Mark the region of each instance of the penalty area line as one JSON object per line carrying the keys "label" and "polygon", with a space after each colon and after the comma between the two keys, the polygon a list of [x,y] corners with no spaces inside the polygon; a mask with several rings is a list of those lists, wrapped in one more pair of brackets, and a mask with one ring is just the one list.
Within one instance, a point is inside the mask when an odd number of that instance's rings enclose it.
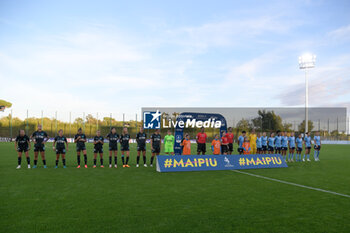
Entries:
{"label": "penalty area line", "polygon": [[299,187],[316,191],[327,193],[331,194],[348,198],[350,198],[350,195],[339,193],[331,191],[318,188],[308,186],[295,183],[290,182],[277,179],[263,176],[250,173],[237,170],[231,170],[237,173],[243,174],[259,178],[263,179],[277,182],[294,186]]}

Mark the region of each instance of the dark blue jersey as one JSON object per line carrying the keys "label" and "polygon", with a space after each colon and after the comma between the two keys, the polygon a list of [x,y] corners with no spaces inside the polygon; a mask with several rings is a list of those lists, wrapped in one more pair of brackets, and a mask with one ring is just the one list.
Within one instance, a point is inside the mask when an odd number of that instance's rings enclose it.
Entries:
{"label": "dark blue jersey", "polygon": [[138,146],[144,146],[146,143],[147,134],[143,132],[144,133],[139,132],[136,136],[136,139]]}
{"label": "dark blue jersey", "polygon": [[[104,140],[103,136],[95,136],[94,138],[94,142],[101,141],[103,142]],[[104,145],[100,142],[99,142],[95,144],[94,147],[96,149],[101,149],[103,146]]]}
{"label": "dark blue jersey", "polygon": [[43,144],[41,143],[44,142],[45,138],[49,137],[48,136],[46,132],[44,131],[36,131],[32,134],[32,138],[34,138],[36,146],[37,145]]}
{"label": "dark blue jersey", "polygon": [[118,145],[117,144],[117,142],[119,138],[119,136],[117,133],[113,134],[113,133],[109,133],[106,137],[109,141],[109,145],[112,146]]}
{"label": "dark blue jersey", "polygon": [[159,134],[152,134],[151,137],[152,143],[152,147],[160,147],[161,141],[161,135]]}
{"label": "dark blue jersey", "polygon": [[80,141],[82,140],[86,140],[86,135],[84,134],[76,134],[74,138],[76,141],[78,137],[79,137],[81,138],[77,141],[76,142],[78,147],[79,146],[84,146],[85,145],[85,141]]}
{"label": "dark blue jersey", "polygon": [[126,146],[130,145],[129,144],[130,136],[129,134],[122,134],[120,137],[120,144],[125,147]]}
{"label": "dark blue jersey", "polygon": [[62,136],[56,136],[54,140],[55,143],[56,141],[56,148],[59,149],[65,149],[65,143],[67,143],[67,138],[64,136],[60,137]]}
{"label": "dark blue jersey", "polygon": [[30,139],[28,139],[30,138],[26,135],[22,136],[17,136],[16,138],[17,146],[21,148],[27,148],[29,144]]}

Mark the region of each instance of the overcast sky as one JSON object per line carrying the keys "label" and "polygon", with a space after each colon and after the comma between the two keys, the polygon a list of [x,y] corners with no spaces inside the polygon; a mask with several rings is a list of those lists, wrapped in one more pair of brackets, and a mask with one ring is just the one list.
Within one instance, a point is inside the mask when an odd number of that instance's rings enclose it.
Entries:
{"label": "overcast sky", "polygon": [[19,1],[1,0],[0,5],[0,98],[12,102],[14,114],[23,117],[27,108],[31,114],[39,115],[41,110],[52,117],[56,109],[61,117],[67,117],[70,111],[76,117],[83,112],[104,115],[111,113],[120,119],[123,112],[133,119],[143,106],[212,107],[261,107],[304,106],[304,73],[298,67],[298,56],[309,51],[317,55],[317,67],[310,72],[310,106],[350,106],[350,1],[239,1],[133,1]]}

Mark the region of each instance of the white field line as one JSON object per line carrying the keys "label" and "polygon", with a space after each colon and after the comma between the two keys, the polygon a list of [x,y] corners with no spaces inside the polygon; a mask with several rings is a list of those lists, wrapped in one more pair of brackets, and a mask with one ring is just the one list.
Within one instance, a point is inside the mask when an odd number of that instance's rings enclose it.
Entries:
{"label": "white field line", "polygon": [[263,176],[250,173],[236,170],[231,170],[237,173],[243,174],[259,178],[263,179],[277,182],[290,185],[299,187],[312,190],[318,191],[335,195],[341,196],[343,197],[350,198],[350,195],[339,193],[331,191],[318,188],[307,186],[295,183],[290,182],[277,179]]}

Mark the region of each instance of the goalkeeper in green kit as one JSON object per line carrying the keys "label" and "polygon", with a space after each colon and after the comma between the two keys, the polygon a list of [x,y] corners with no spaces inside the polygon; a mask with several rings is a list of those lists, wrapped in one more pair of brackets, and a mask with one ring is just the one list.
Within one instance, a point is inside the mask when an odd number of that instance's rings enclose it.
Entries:
{"label": "goalkeeper in green kit", "polygon": [[175,137],[173,136],[171,131],[169,129],[167,133],[167,134],[164,138],[164,146],[165,154],[170,155],[168,154],[174,155],[174,147]]}

